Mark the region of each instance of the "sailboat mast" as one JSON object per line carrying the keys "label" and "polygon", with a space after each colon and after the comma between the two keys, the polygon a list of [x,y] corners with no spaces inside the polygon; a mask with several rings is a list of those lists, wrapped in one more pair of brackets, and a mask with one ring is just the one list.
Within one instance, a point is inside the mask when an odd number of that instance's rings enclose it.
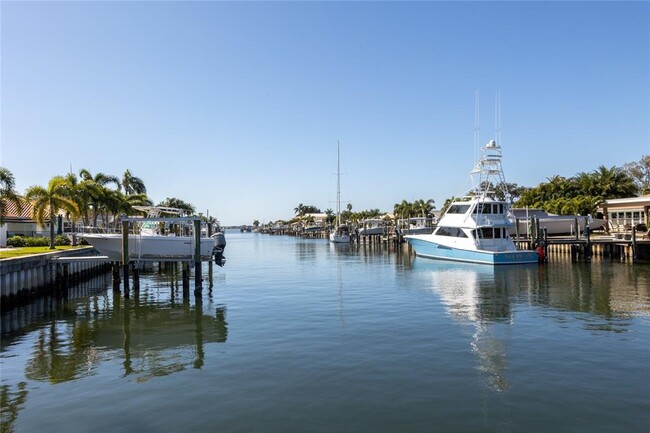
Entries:
{"label": "sailboat mast", "polygon": [[340,145],[338,139],[337,141],[337,210],[336,208],[337,214],[337,226],[340,225]]}

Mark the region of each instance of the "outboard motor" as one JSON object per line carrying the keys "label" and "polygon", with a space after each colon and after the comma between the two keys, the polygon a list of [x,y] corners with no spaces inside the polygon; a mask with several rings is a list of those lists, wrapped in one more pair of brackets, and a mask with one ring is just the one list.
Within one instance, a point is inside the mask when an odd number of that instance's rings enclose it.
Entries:
{"label": "outboard motor", "polygon": [[214,240],[215,245],[213,249],[213,253],[215,264],[222,267],[226,264],[226,259],[223,253],[226,246],[226,241],[225,236],[223,232],[217,232],[211,236]]}
{"label": "outboard motor", "polygon": [[223,249],[219,247],[215,247],[213,251],[214,260],[215,262],[218,266],[223,267],[224,266],[226,262],[226,258],[223,254]]}
{"label": "outboard motor", "polygon": [[222,248],[220,249],[224,250],[226,246],[226,241],[225,236],[223,232],[218,232],[210,236],[214,239],[215,247]]}

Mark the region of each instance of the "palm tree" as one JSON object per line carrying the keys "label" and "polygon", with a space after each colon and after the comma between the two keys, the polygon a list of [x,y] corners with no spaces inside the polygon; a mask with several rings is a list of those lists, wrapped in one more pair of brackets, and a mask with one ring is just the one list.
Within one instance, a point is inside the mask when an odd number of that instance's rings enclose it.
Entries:
{"label": "palm tree", "polygon": [[3,167],[0,167],[0,225],[4,225],[4,220],[7,210],[7,202],[11,202],[15,204],[18,209],[22,209],[22,203],[15,189],[15,180],[13,174],[7,169]]}
{"label": "palm tree", "polygon": [[[88,222],[88,209],[92,195],[94,191],[96,184],[85,180],[80,182],[74,173],[70,173],[63,178],[67,181],[66,190],[69,195],[69,198],[74,201],[76,205],[76,209],[66,211],[66,217],[71,224],[73,234],[75,231],[75,224],[81,218],[86,226]],[[76,242],[76,237],[73,237],[73,242]]]}
{"label": "palm tree", "polygon": [[114,183],[119,189],[120,186],[120,181],[118,177],[111,175],[107,175],[103,173],[98,173],[94,176],[86,169],[81,169],[79,173],[80,177],[84,180],[92,181],[102,186],[106,186],[110,183]]}
{"label": "palm tree", "polygon": [[93,211],[92,216],[93,222],[93,226],[97,226],[97,220],[99,215],[100,215],[103,203],[110,199],[111,192],[106,186],[111,183],[115,184],[119,189],[120,185],[120,180],[115,176],[98,173],[94,176],[86,169],[81,169],[79,173],[80,177],[90,185],[93,184],[90,203]]}
{"label": "palm tree", "polygon": [[78,212],[77,204],[70,197],[70,191],[68,183],[64,177],[56,176],[49,181],[47,189],[40,186],[33,186],[28,189],[25,194],[25,198],[33,203],[32,217],[43,227],[45,223],[45,214],[49,212],[50,222],[50,249],[55,249],[54,223],[55,213],[59,210],[65,210],[71,213]]}
{"label": "palm tree", "polygon": [[123,195],[120,193],[122,201],[120,208],[121,212],[127,215],[132,215],[138,212],[133,206],[151,206],[154,204],[145,193],[141,193],[128,195]]}
{"label": "palm tree", "polygon": [[595,179],[595,181],[599,188],[599,195],[605,198],[623,198],[635,196],[638,192],[638,188],[633,179],[622,169],[614,166],[610,168],[601,165],[598,169],[593,172]]}
{"label": "palm tree", "polygon": [[326,213],[326,222],[329,224],[333,223],[335,221],[336,217],[333,210],[328,208],[325,213]]}
{"label": "palm tree", "polygon": [[429,215],[433,210],[435,208],[433,199],[424,200],[422,199],[418,199],[414,204],[415,209],[420,213],[422,217],[425,217]]}
{"label": "palm tree", "polygon": [[146,188],[141,178],[132,175],[132,174],[128,168],[124,173],[121,182],[121,186],[124,190],[124,194],[128,196],[134,194],[146,194]]}
{"label": "palm tree", "polygon": [[412,204],[406,200],[402,200],[402,201],[403,202],[394,204],[394,207],[393,212],[395,216],[399,216],[403,218],[408,218],[411,216]]}

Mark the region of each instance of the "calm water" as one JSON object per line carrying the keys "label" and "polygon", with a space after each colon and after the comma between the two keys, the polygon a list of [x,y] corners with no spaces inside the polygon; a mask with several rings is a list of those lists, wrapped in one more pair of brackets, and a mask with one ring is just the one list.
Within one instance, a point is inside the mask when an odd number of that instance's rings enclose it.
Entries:
{"label": "calm water", "polygon": [[306,240],[229,232],[226,268],[213,268],[213,289],[198,299],[183,300],[180,275],[154,268],[142,277],[139,296],[126,299],[113,293],[107,276],[72,290],[68,301],[42,300],[25,308],[3,313],[1,362],[2,432],[403,432],[650,432],[650,265],[633,265],[599,260],[590,264],[552,263],[545,266],[490,267],[444,263],[418,258],[408,254],[330,245],[324,240]]}

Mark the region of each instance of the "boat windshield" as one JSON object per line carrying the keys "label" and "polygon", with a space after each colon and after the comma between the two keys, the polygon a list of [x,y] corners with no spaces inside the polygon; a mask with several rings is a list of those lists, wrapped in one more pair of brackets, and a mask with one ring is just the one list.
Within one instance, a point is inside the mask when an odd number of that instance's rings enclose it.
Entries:
{"label": "boat windshield", "polygon": [[504,212],[504,204],[502,203],[484,203],[477,206],[480,208],[482,214],[503,214]]}
{"label": "boat windshield", "polygon": [[449,207],[447,213],[454,214],[464,214],[469,210],[470,206],[470,204],[454,204]]}

